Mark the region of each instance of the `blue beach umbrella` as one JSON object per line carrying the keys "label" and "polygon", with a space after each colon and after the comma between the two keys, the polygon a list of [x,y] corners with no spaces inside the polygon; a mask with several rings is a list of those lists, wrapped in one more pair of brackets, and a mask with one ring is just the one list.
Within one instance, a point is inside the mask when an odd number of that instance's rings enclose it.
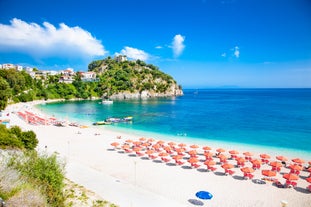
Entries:
{"label": "blue beach umbrella", "polygon": [[208,200],[206,199],[210,199],[214,196],[212,194],[206,191],[200,191],[198,192],[194,195],[197,195],[195,196],[201,199]]}

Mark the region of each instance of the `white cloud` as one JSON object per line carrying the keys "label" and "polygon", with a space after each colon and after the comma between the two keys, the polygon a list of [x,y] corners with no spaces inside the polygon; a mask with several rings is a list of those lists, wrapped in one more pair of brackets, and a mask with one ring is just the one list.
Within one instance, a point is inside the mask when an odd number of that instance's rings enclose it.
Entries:
{"label": "white cloud", "polygon": [[120,53],[116,53],[115,55],[125,55],[129,58],[138,60],[137,59],[144,61],[147,61],[145,60],[149,59],[150,55],[144,51],[143,50],[139,50],[139,49],[126,46],[125,48],[124,46],[124,50],[123,48]]}
{"label": "white cloud", "polygon": [[240,54],[239,48],[237,45],[234,49],[234,56],[237,58],[239,58]]}
{"label": "white cloud", "polygon": [[77,26],[73,27],[70,27],[63,23],[59,24],[59,28],[57,28],[53,25],[45,21],[42,26],[35,23],[29,23],[15,18],[10,21],[11,25],[0,24],[0,50],[7,51],[22,52],[37,58],[56,57],[68,58],[72,57],[81,58],[86,58],[105,55],[107,52],[101,42],[94,37],[87,31]]}
{"label": "white cloud", "polygon": [[154,48],[158,49],[162,49],[163,47],[159,45]]}
{"label": "white cloud", "polygon": [[186,46],[182,43],[184,43],[185,37],[180,35],[181,34],[178,34],[174,36],[172,44],[173,54],[174,52],[174,57],[177,57],[181,55],[185,47]]}
{"label": "white cloud", "polygon": [[228,55],[226,53],[222,53],[221,55],[222,57],[226,57]]}

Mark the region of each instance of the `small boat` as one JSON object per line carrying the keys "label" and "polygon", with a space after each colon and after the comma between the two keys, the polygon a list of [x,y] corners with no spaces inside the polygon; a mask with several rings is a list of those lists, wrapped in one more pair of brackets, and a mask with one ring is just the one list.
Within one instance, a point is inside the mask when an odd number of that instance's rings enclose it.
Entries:
{"label": "small boat", "polygon": [[107,100],[102,100],[102,102],[100,103],[105,104],[110,105],[108,104],[113,104],[113,101],[111,100],[105,99]]}
{"label": "small boat", "polygon": [[129,116],[127,117],[121,118],[117,118],[111,117],[113,118],[108,118],[104,121],[114,123],[127,122],[131,122],[133,119],[133,117]]}
{"label": "small boat", "polygon": [[95,125],[110,125],[111,123],[112,122],[103,121],[99,121],[92,124]]}

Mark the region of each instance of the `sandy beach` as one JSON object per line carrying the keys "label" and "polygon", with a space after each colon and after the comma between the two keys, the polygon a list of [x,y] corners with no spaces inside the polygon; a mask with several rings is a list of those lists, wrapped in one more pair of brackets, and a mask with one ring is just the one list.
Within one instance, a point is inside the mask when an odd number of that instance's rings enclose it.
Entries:
{"label": "sandy beach", "polygon": [[[71,180],[93,191],[105,199],[122,207],[140,207],[171,206],[178,207],[187,206],[244,207],[255,206],[262,207],[282,206],[281,202],[286,201],[288,206],[311,207],[311,193],[305,189],[310,184],[305,179],[311,172],[301,171],[296,188],[278,188],[268,181],[263,184],[254,183],[251,179],[245,180],[240,169],[235,166],[232,170],[236,172],[232,175],[224,175],[224,170],[218,163],[214,172],[208,172],[202,161],[199,168],[191,168],[186,159],[182,161],[186,163],[181,166],[176,166],[173,161],[165,163],[158,158],[154,160],[148,159],[146,155],[139,157],[132,153],[127,153],[120,149],[114,149],[111,142],[125,143],[127,139],[138,140],[145,135],[134,135],[108,130],[103,127],[95,127],[81,128],[68,126],[64,127],[38,125],[38,126],[28,124],[17,116],[17,111],[26,109],[35,113],[39,112],[32,106],[41,102],[34,102],[30,103],[22,103],[8,106],[4,113],[9,113],[10,125],[18,125],[24,130],[33,130],[37,135],[39,141],[38,150],[52,153],[57,152],[60,158],[66,162],[66,176]],[[214,197],[210,200],[201,200],[196,197],[195,193],[202,190],[210,192]],[[260,179],[264,177],[260,171],[266,169],[271,169],[271,165],[263,164],[260,169],[254,171],[254,179]],[[282,167],[281,172],[275,176],[280,182],[285,183],[282,174],[290,172],[288,168]],[[198,152],[198,159],[203,161],[203,148],[199,145]],[[276,160],[275,156],[280,154],[276,152],[271,155],[271,160]],[[228,163],[235,165],[235,160],[228,159]],[[252,167],[251,162],[246,162],[245,167]],[[216,148],[212,147],[211,153],[215,153]],[[224,151],[225,155],[229,156],[228,151]],[[187,144],[187,148],[189,151],[191,145]],[[296,157],[287,157],[291,160]],[[309,158],[300,157],[304,160]],[[260,158],[256,153],[255,157]]]}

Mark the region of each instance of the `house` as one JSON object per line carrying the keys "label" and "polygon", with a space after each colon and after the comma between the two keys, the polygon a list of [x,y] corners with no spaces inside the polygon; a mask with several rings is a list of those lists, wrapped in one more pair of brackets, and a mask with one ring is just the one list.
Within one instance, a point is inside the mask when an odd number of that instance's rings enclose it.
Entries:
{"label": "house", "polygon": [[90,82],[97,81],[96,77],[96,73],[94,72],[80,72],[81,78],[82,81],[86,82]]}
{"label": "house", "polygon": [[59,78],[59,82],[62,83],[72,83],[74,80],[72,76],[64,75],[63,75]]}
{"label": "house", "polygon": [[12,68],[16,69],[16,66],[14,64],[8,63],[7,64],[3,64],[2,67],[4,69],[12,69]]}

